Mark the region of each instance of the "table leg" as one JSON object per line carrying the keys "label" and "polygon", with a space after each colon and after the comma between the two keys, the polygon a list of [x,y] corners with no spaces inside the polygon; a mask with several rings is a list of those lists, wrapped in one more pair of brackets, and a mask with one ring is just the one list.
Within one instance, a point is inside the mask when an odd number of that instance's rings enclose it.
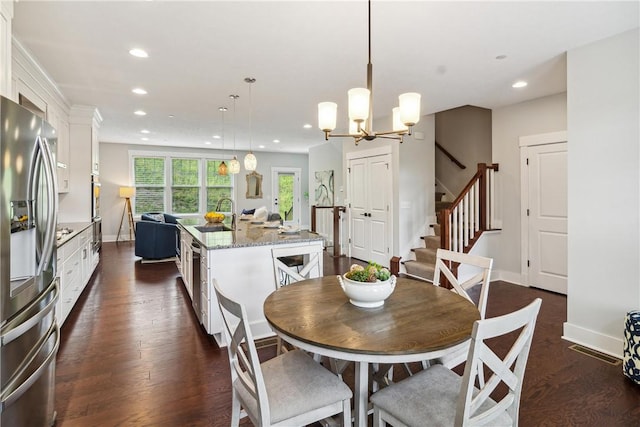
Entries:
{"label": "table leg", "polygon": [[355,385],[354,408],[354,415],[355,419],[354,426],[361,427],[366,427],[368,424],[368,379],[369,375],[367,362],[355,362]]}

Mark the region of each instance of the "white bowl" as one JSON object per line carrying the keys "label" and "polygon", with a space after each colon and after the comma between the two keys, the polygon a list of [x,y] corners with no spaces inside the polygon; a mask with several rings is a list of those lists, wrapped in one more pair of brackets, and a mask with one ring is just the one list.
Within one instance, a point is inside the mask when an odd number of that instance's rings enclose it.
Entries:
{"label": "white bowl", "polygon": [[341,286],[344,292],[350,300],[350,303],[356,306],[366,308],[373,308],[382,306],[387,298],[391,295],[395,288],[396,281],[396,277],[392,275],[389,280],[373,282],[362,282],[354,281],[343,276],[337,276]]}

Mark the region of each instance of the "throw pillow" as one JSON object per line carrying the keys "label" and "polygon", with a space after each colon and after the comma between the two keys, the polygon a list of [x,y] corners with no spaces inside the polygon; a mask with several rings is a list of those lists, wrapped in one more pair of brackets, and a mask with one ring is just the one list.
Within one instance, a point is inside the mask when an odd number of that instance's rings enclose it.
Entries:
{"label": "throw pillow", "polygon": [[158,214],[147,214],[146,216],[154,221],[164,223],[164,214],[160,213]]}

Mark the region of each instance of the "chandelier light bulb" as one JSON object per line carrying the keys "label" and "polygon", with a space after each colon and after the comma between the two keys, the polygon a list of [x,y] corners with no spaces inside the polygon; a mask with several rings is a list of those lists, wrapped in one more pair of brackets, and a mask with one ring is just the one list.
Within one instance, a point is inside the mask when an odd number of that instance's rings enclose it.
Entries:
{"label": "chandelier light bulb", "polygon": [[412,126],[419,122],[420,118],[420,104],[421,96],[419,93],[415,93],[404,93],[399,96],[400,120],[407,126]]}
{"label": "chandelier light bulb", "polygon": [[318,121],[319,127],[322,131],[329,132],[336,128],[337,114],[337,104],[333,102],[322,102],[318,104]]}
{"label": "chandelier light bulb", "polygon": [[349,118],[351,121],[360,122],[367,120],[369,114],[370,94],[370,90],[365,88],[353,88],[348,91],[348,98]]}
{"label": "chandelier light bulb", "polygon": [[401,117],[400,107],[396,107],[392,109],[393,113],[393,129],[391,129],[395,132],[399,132],[408,130],[408,127],[402,122]]}
{"label": "chandelier light bulb", "polygon": [[[350,120],[349,123],[349,135],[361,135],[363,131],[358,131],[358,123]],[[366,121],[360,124],[360,129],[365,129],[366,127]]]}

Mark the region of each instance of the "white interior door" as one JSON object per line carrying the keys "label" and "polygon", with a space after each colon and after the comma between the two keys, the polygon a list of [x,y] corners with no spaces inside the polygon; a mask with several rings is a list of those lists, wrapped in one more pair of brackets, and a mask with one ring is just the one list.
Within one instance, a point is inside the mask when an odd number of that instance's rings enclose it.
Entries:
{"label": "white interior door", "polygon": [[350,242],[351,256],[364,261],[372,261],[388,267],[390,259],[389,237],[391,176],[390,169],[390,154],[378,156],[359,158],[349,160],[349,204],[350,226]]}
{"label": "white interior door", "polygon": [[527,148],[528,165],[527,170],[529,191],[528,196],[528,285],[564,294],[567,294],[567,142],[554,144],[531,146]]}
{"label": "white interior door", "polygon": [[272,189],[273,199],[272,212],[278,212],[283,220],[284,225],[301,225],[300,177],[301,171],[299,168],[272,168]]}

